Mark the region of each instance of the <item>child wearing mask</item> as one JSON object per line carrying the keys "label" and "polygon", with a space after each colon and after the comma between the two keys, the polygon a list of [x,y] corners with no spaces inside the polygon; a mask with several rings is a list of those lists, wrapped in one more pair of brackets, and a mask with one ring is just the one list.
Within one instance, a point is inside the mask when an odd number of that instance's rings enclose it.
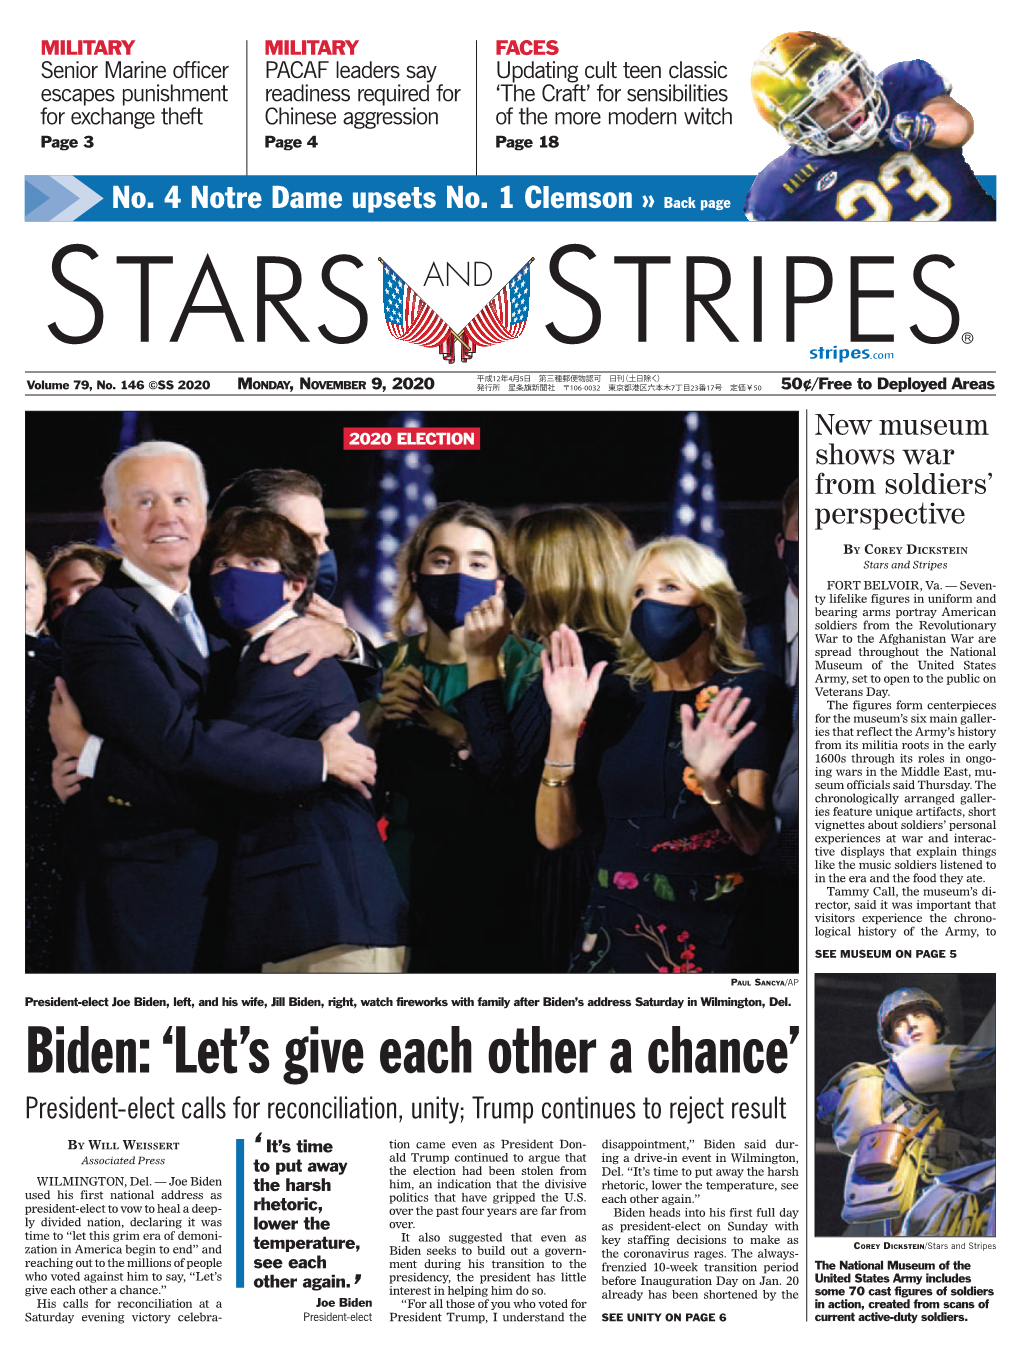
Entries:
{"label": "child wearing mask", "polygon": [[[381,697],[367,715],[378,749],[380,782],[387,793],[388,847],[411,903],[412,972],[515,972],[541,967],[539,945],[532,921],[532,860],[535,848],[529,804],[517,786],[495,787],[477,770],[459,706],[468,685],[465,626],[468,614],[485,615],[502,593],[507,572],[503,529],[487,509],[457,500],[439,507],[422,520],[400,552],[393,629],[398,639],[379,651],[386,672]],[[507,707],[513,707],[539,672],[538,646],[509,634],[509,618],[493,655]],[[411,613],[422,614],[423,629],[416,632]]]}
{"label": "child wearing mask", "polygon": [[[405,956],[407,904],[383,846],[368,795],[331,780],[307,797],[240,797],[222,935],[224,969],[272,972],[402,972]],[[350,680],[337,660],[323,660],[299,679],[292,672],[301,657],[276,665],[259,659],[268,636],[306,609],[317,576],[315,546],[306,533],[275,512],[239,508],[228,511],[211,526],[203,546],[212,596],[224,621],[246,639],[225,718],[287,735],[315,739],[336,722],[353,734],[358,721],[357,701]],[[372,755],[367,746],[353,745],[352,752]]]}

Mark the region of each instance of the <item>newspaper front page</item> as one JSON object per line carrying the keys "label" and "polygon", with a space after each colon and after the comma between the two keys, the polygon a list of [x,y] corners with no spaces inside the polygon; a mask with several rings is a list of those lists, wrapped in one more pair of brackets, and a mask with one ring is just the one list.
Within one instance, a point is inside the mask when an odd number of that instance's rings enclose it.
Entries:
{"label": "newspaper front page", "polygon": [[[17,12],[8,122],[24,194],[8,243],[15,306],[4,419],[25,450],[27,792],[24,945],[9,983],[9,1327],[14,1343],[117,1336],[272,1340],[298,1332],[511,1340],[713,1333],[718,1341],[1008,1334],[1010,1218],[998,1234],[995,1195],[995,986],[1012,968],[1000,787],[1016,725],[999,679],[1009,664],[1013,381],[1001,358],[1015,287],[996,205],[1008,148],[1000,19],[941,3],[879,10],[572,6],[335,8],[70,6]],[[889,223],[862,237],[841,223]]]}

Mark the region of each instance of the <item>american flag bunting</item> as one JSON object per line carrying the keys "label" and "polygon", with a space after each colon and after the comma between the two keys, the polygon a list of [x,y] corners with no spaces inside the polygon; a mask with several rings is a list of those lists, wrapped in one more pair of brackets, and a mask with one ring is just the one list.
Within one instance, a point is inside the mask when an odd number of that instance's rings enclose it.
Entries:
{"label": "american flag bunting", "polygon": [[530,267],[535,258],[530,259],[460,332],[454,330],[380,257],[384,269],[383,280],[384,317],[390,334],[398,340],[438,349],[443,360],[451,364],[455,363],[458,344],[462,362],[470,360],[478,347],[494,345],[520,337],[526,327],[530,304]]}
{"label": "american flag bunting", "polygon": [[461,353],[462,362],[470,359],[476,347],[493,345],[518,338],[524,331],[529,314],[530,296],[530,274],[531,258],[479,312],[466,326],[460,334],[464,342]]}
{"label": "american flag bunting", "polygon": [[[384,316],[388,330],[394,338],[428,348],[443,348],[451,337],[451,328],[401,277],[380,258],[383,265],[383,294]],[[452,356],[444,352],[444,358],[452,361]]]}

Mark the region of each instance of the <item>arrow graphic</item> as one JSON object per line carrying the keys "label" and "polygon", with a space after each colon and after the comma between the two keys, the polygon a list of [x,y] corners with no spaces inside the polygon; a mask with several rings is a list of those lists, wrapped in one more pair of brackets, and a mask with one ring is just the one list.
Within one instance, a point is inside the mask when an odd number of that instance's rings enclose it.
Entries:
{"label": "arrow graphic", "polygon": [[69,222],[77,219],[104,198],[74,176],[25,175],[25,222]]}

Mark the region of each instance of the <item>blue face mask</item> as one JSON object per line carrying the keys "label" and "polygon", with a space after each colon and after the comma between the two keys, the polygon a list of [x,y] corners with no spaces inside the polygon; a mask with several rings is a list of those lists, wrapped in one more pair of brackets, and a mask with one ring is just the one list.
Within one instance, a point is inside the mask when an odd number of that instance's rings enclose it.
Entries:
{"label": "blue face mask", "polygon": [[338,581],[338,566],[335,554],[331,548],[318,557],[318,568],[313,591],[329,601],[335,593]]}
{"label": "blue face mask", "polygon": [[462,626],[468,611],[486,599],[496,595],[497,579],[485,579],[456,572],[437,575],[419,575],[414,586],[426,615],[446,633]]}
{"label": "blue face mask", "polygon": [[630,625],[632,634],[650,659],[656,663],[663,663],[682,654],[692,646],[704,629],[698,613],[698,606],[677,605],[645,597],[638,604],[631,614]]}
{"label": "blue face mask", "polygon": [[281,572],[267,572],[231,567],[211,575],[209,583],[212,595],[223,619],[231,628],[246,631],[259,625],[282,607],[286,601],[283,593],[285,578]]}

